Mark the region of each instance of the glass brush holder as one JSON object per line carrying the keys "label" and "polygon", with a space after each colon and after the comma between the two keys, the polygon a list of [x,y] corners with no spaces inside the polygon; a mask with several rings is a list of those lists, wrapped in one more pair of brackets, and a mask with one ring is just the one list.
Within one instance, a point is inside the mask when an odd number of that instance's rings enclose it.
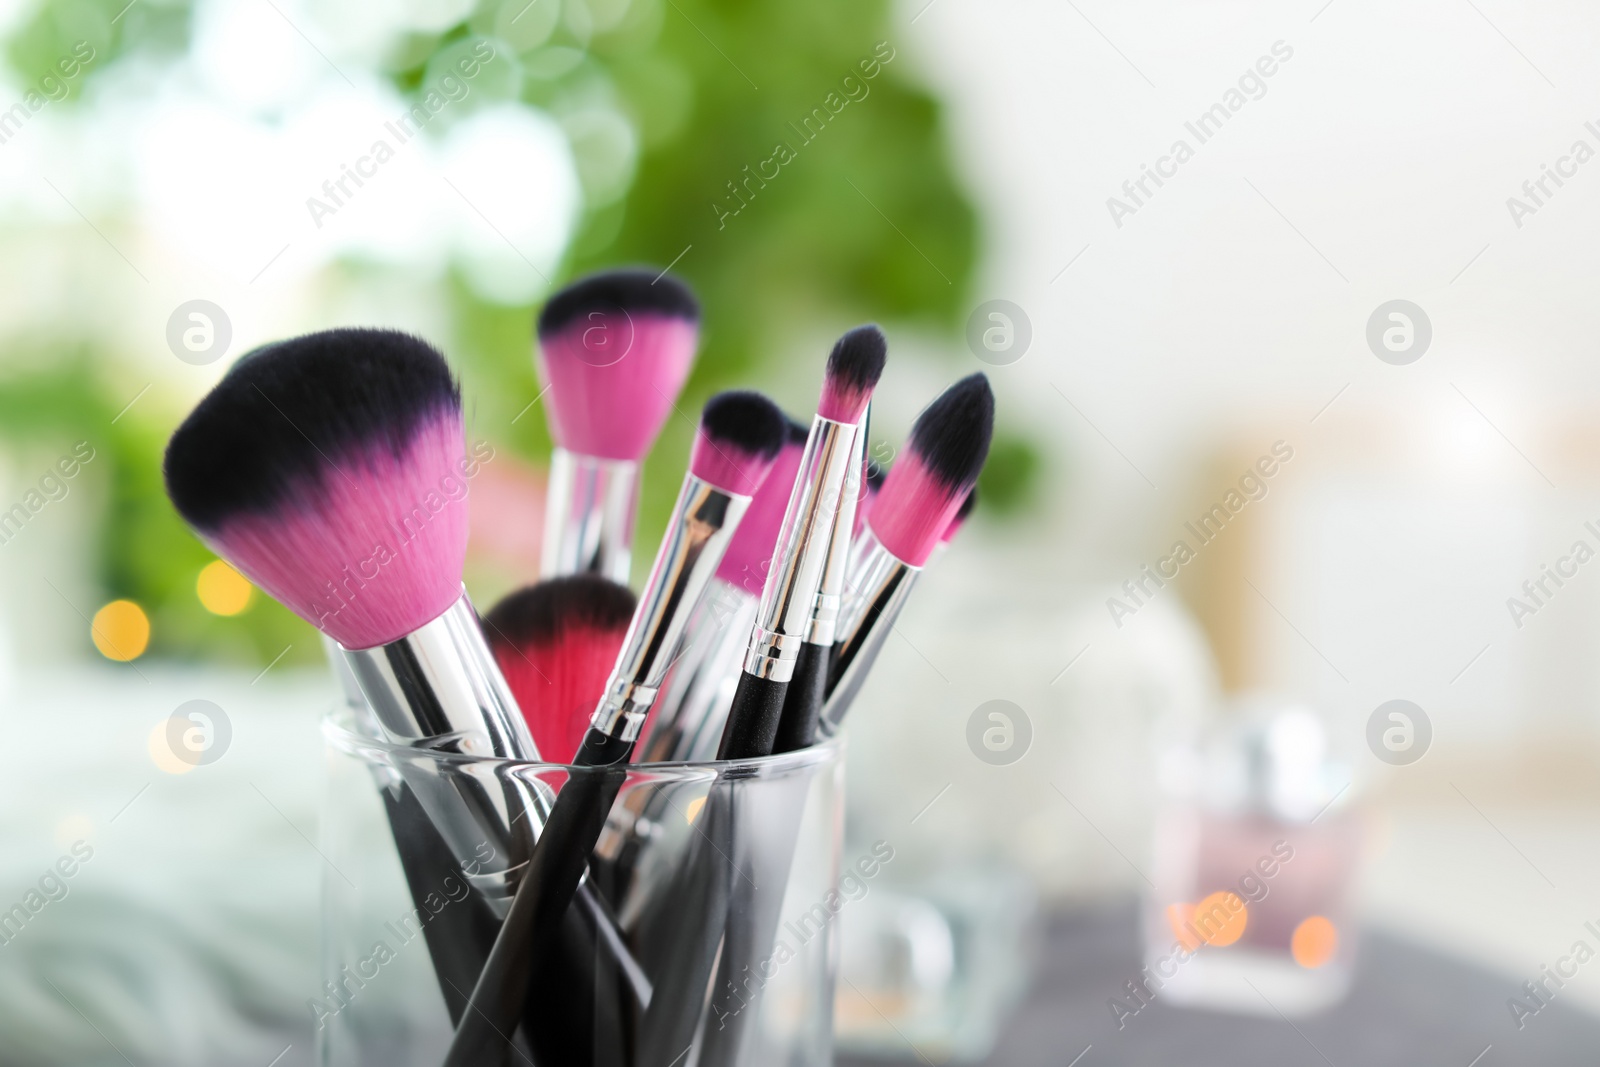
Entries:
{"label": "glass brush holder", "polygon": [[[832,1062],[832,1016],[838,952],[837,909],[843,817],[842,740],[831,739],[801,751],[746,761],[644,764],[628,766],[578,892],[542,951],[530,961],[527,1001],[517,1026],[505,1032],[495,1065],[634,1067],[826,1066]],[[440,1067],[469,1000],[526,865],[532,836],[563,789],[598,769],[480,758],[368,737],[342,707],[324,722],[328,767],[323,836],[322,986],[306,999],[322,1065]]]}

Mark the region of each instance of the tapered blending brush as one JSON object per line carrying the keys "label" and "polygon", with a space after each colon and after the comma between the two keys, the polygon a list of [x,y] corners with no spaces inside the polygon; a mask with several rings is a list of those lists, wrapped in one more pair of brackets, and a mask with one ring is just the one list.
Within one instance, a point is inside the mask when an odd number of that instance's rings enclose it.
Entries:
{"label": "tapered blending brush", "polygon": [[544,384],[549,427],[556,446],[551,457],[541,564],[542,577],[591,572],[628,584],[640,465],[670,414],[691,368],[698,340],[699,306],[689,287],[671,275],[631,268],[587,275],[551,297],[537,320],[537,367]]}
{"label": "tapered blending brush", "polygon": [[886,360],[886,341],[877,326],[866,325],[850,331],[835,344],[826,365],[822,393],[763,588],[759,610],[718,753],[719,759],[742,759],[771,754],[786,693],[812,620],[830,546],[833,518],[852,464],[861,462],[854,443]]}
{"label": "tapered blending brush", "polygon": [[987,456],[993,430],[994,398],[986,378],[980,372],[956,382],[918,416],[902,454],[891,470],[869,516],[865,534],[853,547],[848,572],[846,602],[840,621],[823,720],[825,729],[832,732],[850,706],[921,570],[968,499]]}
{"label": "tapered blending brush", "polygon": [[541,966],[561,918],[569,906],[621,785],[634,743],[681,637],[688,615],[718,567],[732,535],[779,452],[785,436],[785,419],[775,405],[757,393],[721,393],[706,404],[684,482],[622,647],[574,759],[575,768],[558,795],[490,957],[483,970],[445,1062],[448,1067],[478,1065],[514,1027],[526,1000],[531,968]]}
{"label": "tapered blending brush", "polygon": [[636,607],[636,597],[626,587],[598,575],[586,574],[547,579],[506,596],[484,617],[483,626],[490,648],[520,707],[543,760],[570,764],[588,727],[589,716],[615,662]]}
{"label": "tapered blending brush", "polygon": [[680,648],[641,738],[638,762],[708,760],[714,756],[762,589],[809,432],[806,426],[786,419],[787,435],[769,474],[756,493],[701,600],[692,613]]}

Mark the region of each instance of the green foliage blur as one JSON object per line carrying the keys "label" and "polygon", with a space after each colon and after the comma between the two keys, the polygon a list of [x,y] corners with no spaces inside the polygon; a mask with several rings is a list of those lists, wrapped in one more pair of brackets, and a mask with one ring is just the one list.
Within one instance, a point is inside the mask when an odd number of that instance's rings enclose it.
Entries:
{"label": "green foliage blur", "polygon": [[[941,109],[917,83],[907,51],[894,39],[887,0],[828,0],[813,4],[755,4],[713,0],[483,0],[469,18],[444,32],[407,39],[383,71],[401,91],[414,94],[436,56],[467,36],[490,36],[521,64],[502,89],[554,117],[568,134],[584,186],[585,215],[556,283],[597,268],[628,263],[667,265],[694,285],[705,309],[702,353],[680,408],[691,413],[716,389],[770,379],[769,353],[792,350],[793,337],[836,333],[866,319],[912,324],[956,339],[965,313],[977,242],[975,211],[953,176]],[[261,596],[245,615],[221,621],[203,612],[194,594],[194,577],[212,557],[182,526],[160,490],[159,461],[165,433],[138,406],[116,423],[98,568],[106,597],[130,597],[151,612],[156,653],[266,663],[293,643],[291,662],[318,654],[309,629]],[[478,299],[460,278],[451,278],[447,296],[453,316],[451,346],[469,402],[473,434],[540,464],[551,446],[541,417],[513,420],[538,393],[530,353],[533,307],[503,308]],[[71,91],[129,59],[158,62],[185,53],[192,11],[182,0],[45,0],[5,41],[6,60],[26,81],[42,77],[74,41],[89,40],[101,57]],[[41,338],[42,358],[13,360],[0,386],[0,434],[63,433],[92,420],[101,427],[126,400],[117,376],[93,350],[62,358]],[[671,501],[694,426],[688,417],[670,422],[647,468],[639,544],[652,545]],[[1017,502],[1032,474],[1033,454],[1024,441],[996,455],[1009,469],[988,477],[1001,510]],[[615,178],[630,135],[636,148],[631,174]],[[620,117],[632,130],[594,120],[597,105]],[[363,266],[347,267],[356,284]]]}

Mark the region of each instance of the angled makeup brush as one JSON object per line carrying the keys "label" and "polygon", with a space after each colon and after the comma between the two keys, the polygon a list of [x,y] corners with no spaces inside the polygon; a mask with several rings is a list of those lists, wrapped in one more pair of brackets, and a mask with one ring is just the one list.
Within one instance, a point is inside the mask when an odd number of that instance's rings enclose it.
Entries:
{"label": "angled makeup brush", "polygon": [[557,796],[530,863],[445,1060],[446,1067],[478,1065],[513,1029],[526,1001],[531,969],[542,961],[576,890],[624,778],[634,743],[681,637],[688,616],[715,571],[753,495],[765,479],[785,437],[785,420],[777,407],[760,394],[737,392],[714,396],[703,411],[687,474],[624,643],[575,756],[575,769]]}
{"label": "angled makeup brush", "polygon": [[588,727],[588,719],[616,659],[636,606],[636,596],[627,588],[599,575],[583,574],[547,579],[507,595],[483,618],[483,628],[490,647],[522,711],[541,757],[550,762],[570,764]]}
{"label": "angled makeup brush", "polygon": [[848,572],[846,605],[841,615],[823,720],[831,734],[850,706],[920,572],[972,492],[988,452],[993,429],[994,398],[986,378],[979,372],[954,383],[918,416],[902,454],[890,472],[868,518],[866,534],[853,546]]}
{"label": "angled makeup brush", "polygon": [[628,584],[640,465],[671,411],[692,366],[698,338],[699,306],[689,287],[673,276],[649,270],[627,269],[596,273],[576,281],[553,296],[538,316],[538,370],[545,387],[549,426],[555,445],[550,467],[541,568],[543,578],[591,571]]}
{"label": "angled makeup brush", "polygon": [[743,759],[771,754],[786,694],[813,618],[831,544],[833,519],[852,466],[861,462],[854,443],[886,360],[886,341],[877,326],[867,325],[849,331],[835,344],[826,365],[822,392],[764,585],[759,610],[718,753],[718,759]]}

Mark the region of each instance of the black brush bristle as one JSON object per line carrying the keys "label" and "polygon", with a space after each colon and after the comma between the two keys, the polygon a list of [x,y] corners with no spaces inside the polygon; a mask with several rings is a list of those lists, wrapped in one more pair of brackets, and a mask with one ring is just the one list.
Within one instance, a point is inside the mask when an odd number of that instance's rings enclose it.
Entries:
{"label": "black brush bristle", "polygon": [[887,355],[887,341],[881,329],[874,324],[867,324],[848,331],[836,343],[831,352],[826,365],[827,377],[852,392],[866,392],[874,389],[885,368]]}
{"label": "black brush bristle", "polygon": [[866,465],[866,480],[870,491],[875,493],[881,490],[884,481],[888,473],[889,468],[870,459]]}
{"label": "black brush bristle", "polygon": [[770,399],[755,391],[726,391],[713,396],[703,408],[700,429],[710,441],[720,446],[730,445],[742,452],[769,460],[775,458],[789,434],[788,418]]}
{"label": "black brush bristle", "polygon": [[619,309],[629,313],[650,313],[697,322],[700,316],[699,303],[686,283],[672,275],[645,268],[625,268],[598,272],[575,281],[552,296],[539,315],[536,331],[541,338],[558,333],[575,320],[582,319],[592,312]]}
{"label": "black brush bristle", "polygon": [[910,447],[922,460],[932,477],[951,487],[970,486],[975,482],[988,454],[994,424],[994,396],[985,375],[979,372],[954,383],[917,417],[910,436]]}
{"label": "black brush bristle", "polygon": [[272,513],[288,502],[339,477],[335,465],[354,448],[387,449],[397,458],[403,455],[420,426],[444,412],[460,412],[460,391],[441,353],[419,338],[392,330],[345,328],[323,331],[265,345],[242,357],[174,432],[164,455],[163,472],[169,495],[181,516],[199,530],[215,530],[230,517],[247,513]]}
{"label": "black brush bristle", "polygon": [[798,447],[803,447],[809,437],[809,427],[785,416],[786,426],[786,443]]}
{"label": "black brush bristle", "polygon": [[975,485],[968,493],[959,508],[954,518],[954,522],[963,522],[971,515],[978,501],[978,490]]}
{"label": "black brush bristle", "polygon": [[635,595],[625,586],[598,575],[578,574],[544,580],[507,595],[485,617],[485,630],[491,644],[507,642],[519,647],[551,644],[573,629],[584,628],[603,631],[625,631],[632,619],[636,605]]}

